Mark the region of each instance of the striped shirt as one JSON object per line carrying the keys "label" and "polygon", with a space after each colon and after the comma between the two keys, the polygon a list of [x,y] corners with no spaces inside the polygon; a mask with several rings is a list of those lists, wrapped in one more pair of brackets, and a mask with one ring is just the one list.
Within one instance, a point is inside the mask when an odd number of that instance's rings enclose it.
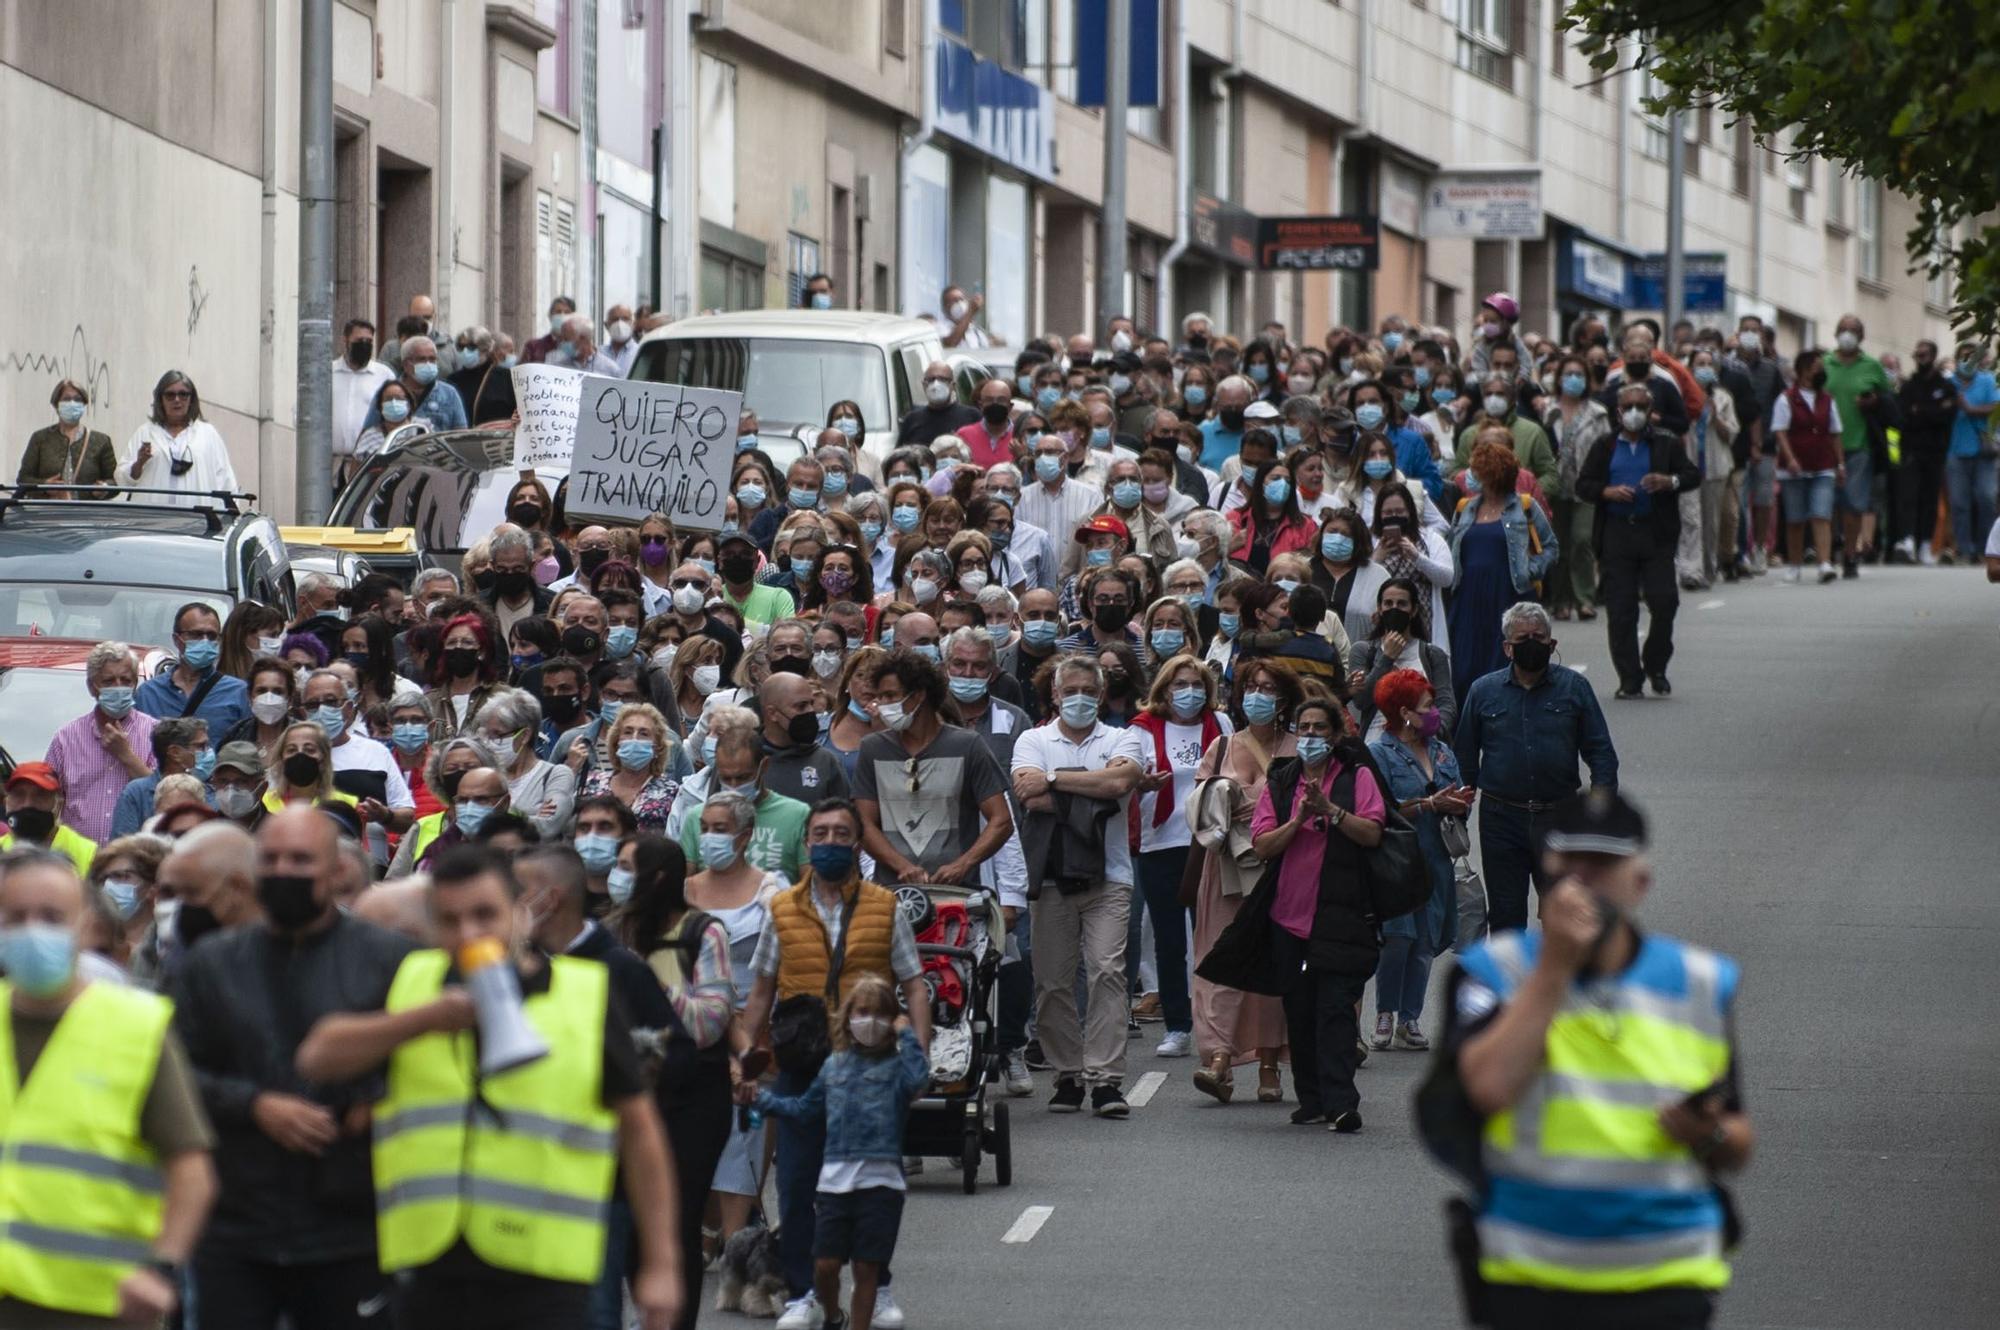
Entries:
{"label": "striped shirt", "polygon": [[[117,802],[132,777],[124,766],[108,752],[96,733],[101,714],[95,708],[55,732],[45,759],[64,785],[62,822],[93,841],[101,843],[109,838]],[[135,709],[120,722],[134,754],[153,767],[152,738],[155,719]]]}
{"label": "striped shirt", "polygon": [[1066,481],[1054,495],[1050,494],[1046,485],[1038,481],[1024,485],[1016,512],[1017,518],[1041,529],[1048,534],[1060,561],[1062,549],[1075,538],[1076,529],[1104,502],[1103,487],[1072,479]]}

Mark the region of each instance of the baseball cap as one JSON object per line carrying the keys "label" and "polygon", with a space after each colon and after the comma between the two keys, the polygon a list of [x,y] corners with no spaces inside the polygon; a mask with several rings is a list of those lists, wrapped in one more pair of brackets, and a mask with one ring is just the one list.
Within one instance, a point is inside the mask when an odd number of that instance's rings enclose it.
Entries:
{"label": "baseball cap", "polygon": [[1098,533],[1110,534],[1130,542],[1130,530],[1125,522],[1109,514],[1099,514],[1078,527],[1074,537],[1081,542],[1088,534]]}
{"label": "baseball cap", "polygon": [[754,540],[744,531],[740,530],[721,533],[717,539],[717,547],[718,553],[725,546],[733,542],[740,542],[756,548]]}
{"label": "baseball cap", "polygon": [[52,793],[60,789],[60,780],[46,762],[34,761],[17,765],[7,779],[6,785],[10,787],[17,784],[29,784]]}
{"label": "baseball cap", "polygon": [[218,771],[227,768],[246,775],[259,776],[264,772],[259,749],[255,743],[248,741],[235,741],[224,744],[218,751],[215,767]]}
{"label": "baseball cap", "polygon": [[1620,856],[1639,854],[1648,840],[1644,815],[1617,791],[1596,787],[1558,805],[1552,812],[1542,840],[1543,849],[1560,853],[1590,853]]}

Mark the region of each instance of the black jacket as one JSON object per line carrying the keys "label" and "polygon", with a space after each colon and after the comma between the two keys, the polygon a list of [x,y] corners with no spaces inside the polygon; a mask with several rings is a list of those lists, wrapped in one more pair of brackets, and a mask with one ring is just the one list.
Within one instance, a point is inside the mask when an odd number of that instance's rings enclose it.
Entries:
{"label": "black jacket", "polygon": [[221,1189],[202,1241],[205,1249],[234,1256],[302,1264],[367,1255],[376,1249],[369,1132],[345,1133],[320,1157],[284,1149],[254,1125],[253,1103],[261,1093],[274,1092],[312,1098],[341,1119],[349,1110],[382,1097],[381,1078],[339,1086],[308,1086],[293,1068],[298,1045],[321,1018],[335,1012],[381,1011],[398,967],[415,943],[341,913],[328,929],[296,943],[254,924],[205,937],[187,954],[174,983],[175,1027],[184,1043],[218,1139],[214,1158]]}
{"label": "black jacket", "polygon": [[1951,429],[1958,413],[1958,390],[1951,377],[1934,368],[1931,373],[1912,375],[1901,387],[1898,397],[1904,420],[1903,428],[1905,441],[1915,450],[1943,454],[1948,448]]}
{"label": "black jacket", "polygon": [[[1677,434],[1657,427],[1650,433],[1651,455],[1648,472],[1671,475],[1677,484],[1674,492],[1653,494],[1650,516],[1657,549],[1672,557],[1681,526],[1677,494],[1699,488],[1702,476]],[[1608,518],[1603,494],[1608,486],[1612,450],[1619,440],[1615,432],[1600,438],[1583,461],[1574,489],[1578,498],[1596,505],[1592,545],[1601,556],[1604,549],[1604,534]]]}
{"label": "black jacket", "polygon": [[[1653,399],[1653,409],[1658,418],[1656,426],[1677,437],[1689,430],[1690,422],[1684,400],[1673,377],[1663,369],[1649,375],[1645,382]],[[1622,374],[1599,394],[1599,401],[1606,409],[1615,430],[1619,417],[1618,395],[1627,382]]]}

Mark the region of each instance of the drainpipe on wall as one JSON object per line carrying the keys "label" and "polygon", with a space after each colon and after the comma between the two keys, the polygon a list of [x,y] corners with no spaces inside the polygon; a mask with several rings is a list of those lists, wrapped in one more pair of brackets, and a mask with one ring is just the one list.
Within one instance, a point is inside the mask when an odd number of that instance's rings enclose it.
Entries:
{"label": "drainpipe on wall", "polygon": [[266,508],[284,503],[283,492],[274,483],[276,467],[282,453],[276,442],[275,344],[278,333],[276,270],[279,180],[278,132],[280,0],[264,0],[264,72],[262,108],[261,203],[259,290],[261,329],[257,386],[257,494],[271,496]]}
{"label": "drainpipe on wall", "polygon": [[1175,0],[1173,97],[1174,107],[1175,230],[1173,239],[1161,260],[1156,288],[1156,305],[1153,326],[1162,336],[1171,325],[1174,290],[1173,267],[1186,252],[1190,241],[1189,195],[1191,187],[1191,144],[1190,139],[1191,63],[1186,12],[1187,0]]}
{"label": "drainpipe on wall", "polygon": [[456,52],[458,9],[457,0],[442,0],[440,16],[442,42],[441,83],[439,102],[439,192],[436,276],[434,283],[434,331],[452,332],[454,325],[451,318],[452,294],[455,272],[455,101],[457,90]]}
{"label": "drainpipe on wall", "polygon": [[899,159],[898,286],[893,305],[909,313],[910,294],[913,290],[915,261],[911,239],[914,231],[914,201],[910,183],[911,167],[917,153],[930,144],[935,135],[935,125],[938,0],[922,0],[921,15],[919,89],[920,95],[918,132],[905,139]]}
{"label": "drainpipe on wall", "polygon": [[699,225],[695,172],[694,86],[696,67],[693,38],[696,0],[668,0],[666,75],[671,101],[667,123],[667,166],[670,194],[667,236],[670,256],[666,276],[667,293],[664,311],[673,319],[687,318],[696,311],[698,284],[697,262]]}

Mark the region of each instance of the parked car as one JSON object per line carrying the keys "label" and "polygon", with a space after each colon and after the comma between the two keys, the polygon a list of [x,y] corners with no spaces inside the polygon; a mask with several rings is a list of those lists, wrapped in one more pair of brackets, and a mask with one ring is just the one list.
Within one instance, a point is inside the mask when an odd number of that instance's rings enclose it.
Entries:
{"label": "parked car", "polygon": [[[512,427],[471,429],[400,436],[366,459],[336,501],[328,528],[350,529],[358,539],[381,533],[396,536],[396,544],[407,551],[393,557],[370,552],[367,564],[403,575],[395,560],[407,561],[410,573],[420,566],[440,566],[456,572],[465,549],[503,520],[506,496],[520,477],[513,463]],[[322,533],[322,540],[349,541]]]}
{"label": "parked car", "polygon": [[0,638],[41,637],[123,641],[162,648],[171,643],[175,612],[189,601],[204,601],[225,617],[240,599],[253,599],[291,613],[296,609],[294,579],[285,544],[274,519],[247,509],[248,495],[226,496],[194,508],[149,504],[140,495],[130,502],[24,498],[12,488],[0,487]]}
{"label": "parked car", "polygon": [[287,539],[287,549],[296,577],[301,578],[312,572],[330,577],[342,588],[351,587],[372,571],[367,560],[349,551],[324,545],[300,543]]}
{"label": "parked car", "polygon": [[[85,681],[85,661],[99,640],[37,636],[0,639],[0,784],[20,762],[44,760],[54,732],[89,710],[93,703]],[[135,647],[141,658],[140,678],[146,679],[171,669],[174,662],[164,650]]]}
{"label": "parked car", "polygon": [[832,403],[848,398],[860,405],[867,428],[859,461],[864,472],[879,481],[882,461],[894,447],[898,420],[923,399],[922,378],[927,364],[940,359],[953,366],[963,401],[989,372],[973,356],[945,352],[934,326],[921,319],[862,311],[761,310],[693,317],[658,329],[644,338],[629,378],[739,391],[759,419],[761,441],[781,467],[800,453],[799,428],[824,426]]}

